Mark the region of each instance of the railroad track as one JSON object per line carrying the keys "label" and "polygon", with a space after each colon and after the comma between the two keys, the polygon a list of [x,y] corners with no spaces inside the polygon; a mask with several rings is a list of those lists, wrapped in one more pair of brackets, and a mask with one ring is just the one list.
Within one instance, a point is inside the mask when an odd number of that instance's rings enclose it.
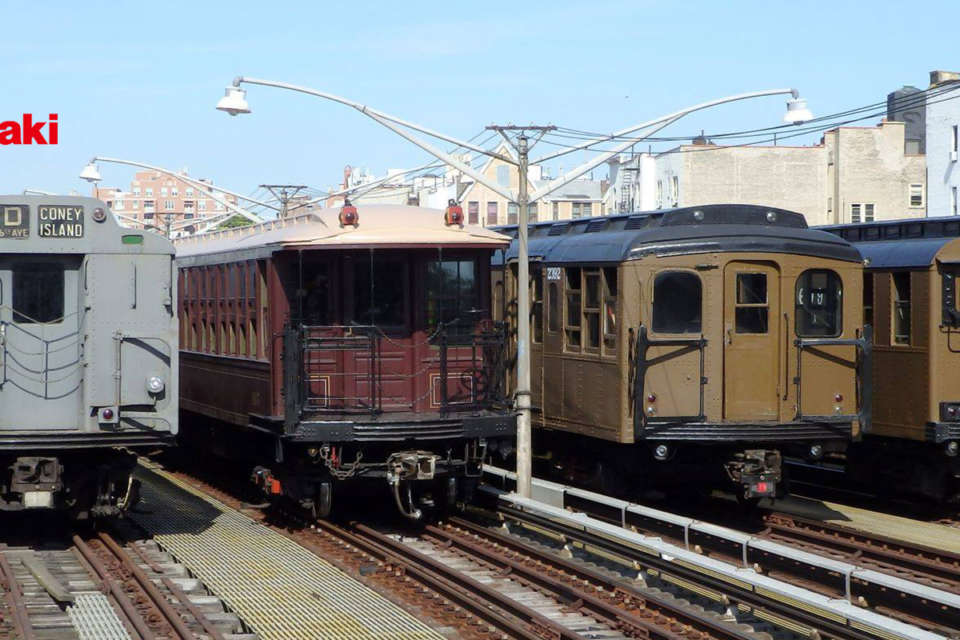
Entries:
{"label": "railroad track", "polygon": [[244,632],[238,618],[225,610],[221,602],[208,594],[199,581],[190,577],[185,569],[148,540],[122,544],[105,531],[92,535],[75,534],[67,541],[44,540],[29,546],[0,546],[0,579],[5,605],[0,626],[4,638],[23,640],[65,640],[70,639],[131,640],[256,640],[255,635]]}

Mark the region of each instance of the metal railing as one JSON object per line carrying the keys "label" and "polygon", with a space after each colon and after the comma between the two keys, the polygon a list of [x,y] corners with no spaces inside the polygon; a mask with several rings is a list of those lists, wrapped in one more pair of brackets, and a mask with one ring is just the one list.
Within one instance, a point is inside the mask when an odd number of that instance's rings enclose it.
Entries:
{"label": "metal railing", "polygon": [[[650,339],[646,327],[641,324],[637,332],[633,362],[633,391],[634,431],[635,439],[639,440],[643,438],[649,421],[643,409],[643,396],[646,374],[651,364],[658,364],[689,353],[695,350],[699,351],[699,416],[659,416],[656,422],[697,422],[705,420],[704,390],[707,380],[705,373],[705,349],[708,341],[701,335],[695,338]],[[680,347],[675,351],[659,356],[653,360],[648,360],[647,352],[650,347]]]}
{"label": "metal railing", "polygon": [[[859,420],[863,434],[869,432],[872,420],[872,350],[873,330],[871,325],[866,325],[856,338],[795,338],[794,343],[797,349],[797,373],[793,381],[796,387],[797,401],[796,421],[847,421],[855,418]],[[858,413],[850,415],[814,416],[805,416],[802,407],[802,363],[805,350],[823,346],[856,346],[856,359],[857,401]]]}
{"label": "metal railing", "polygon": [[[444,415],[451,411],[481,410],[504,402],[505,370],[504,328],[490,323],[481,323],[470,335],[451,331],[443,324],[419,343],[411,343],[390,337],[375,325],[298,325],[286,327],[283,336],[284,377],[286,426],[291,431],[305,415],[364,415],[374,418],[391,410],[418,411],[417,407],[429,398],[430,409]],[[384,382],[389,380],[414,381],[413,387],[426,389],[419,395],[410,394],[401,398],[404,409],[384,409]],[[385,350],[392,355],[410,349],[411,355],[402,359],[409,365],[402,371],[383,372]],[[452,375],[460,380],[469,393],[451,397],[448,385]],[[454,353],[456,372],[451,373],[451,353]],[[423,348],[429,349],[426,359],[421,356]],[[349,367],[343,360],[352,357]]]}

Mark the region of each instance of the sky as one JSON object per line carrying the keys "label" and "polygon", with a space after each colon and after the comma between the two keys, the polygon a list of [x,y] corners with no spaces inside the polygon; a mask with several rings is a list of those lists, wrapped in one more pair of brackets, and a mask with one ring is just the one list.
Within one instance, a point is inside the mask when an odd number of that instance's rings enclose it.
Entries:
{"label": "sky", "polygon": [[[426,163],[429,155],[352,108],[303,94],[260,86],[247,86],[251,114],[231,118],[213,107],[237,74],[283,81],[339,95],[465,140],[492,123],[549,124],[590,131],[609,132],[704,101],[753,90],[795,86],[816,116],[883,101],[888,92],[906,84],[926,88],[930,69],[960,70],[956,35],[960,12],[958,0],[789,2],[644,0],[572,2],[275,2],[43,2],[0,2],[0,23],[8,25],[0,42],[0,121],[58,113],[59,145],[0,147],[0,193],[19,193],[26,188],[63,193],[91,191],[77,176],[92,155],[112,156],[190,172],[242,193],[253,193],[261,183],[302,184],[324,189],[340,182],[345,164],[376,172]],[[786,98],[777,96],[724,105],[685,117],[663,132],[680,137],[780,125]],[[102,163],[103,186],[128,186],[134,170]],[[593,154],[578,153],[557,161],[554,170],[579,164]],[[818,135],[792,143],[816,144]]]}

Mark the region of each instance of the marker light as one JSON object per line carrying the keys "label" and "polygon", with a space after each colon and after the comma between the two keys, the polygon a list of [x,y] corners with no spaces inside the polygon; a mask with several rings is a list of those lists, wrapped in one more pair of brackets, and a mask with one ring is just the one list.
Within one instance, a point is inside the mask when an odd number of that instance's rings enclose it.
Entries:
{"label": "marker light", "polygon": [[647,397],[648,402],[652,403],[656,401],[657,397],[654,393],[650,393]]}
{"label": "marker light", "polygon": [[344,205],[341,209],[339,216],[340,225],[341,227],[350,226],[358,227],[359,217],[358,212],[356,207],[352,205],[348,199],[345,199]]}
{"label": "marker light", "polygon": [[159,394],[164,390],[165,386],[164,381],[158,376],[152,376],[146,379],[146,387],[149,393],[154,394]]}
{"label": "marker light", "polygon": [[105,221],[107,217],[105,212],[103,208],[99,207],[96,207],[93,212],[92,217],[95,222],[101,223]]}
{"label": "marker light", "polygon": [[109,421],[113,419],[114,413],[112,409],[106,407],[101,413],[103,420]]}
{"label": "marker light", "polygon": [[843,400],[843,395],[839,393],[836,393],[834,397],[835,401],[838,402],[842,402]]}
{"label": "marker light", "polygon": [[449,199],[444,218],[446,226],[457,225],[463,226],[463,211],[461,206],[453,199]]}

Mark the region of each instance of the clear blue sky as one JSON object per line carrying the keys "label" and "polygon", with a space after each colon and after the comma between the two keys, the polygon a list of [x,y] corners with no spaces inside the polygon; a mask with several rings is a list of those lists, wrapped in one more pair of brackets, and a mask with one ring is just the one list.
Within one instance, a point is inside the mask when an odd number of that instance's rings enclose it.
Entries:
{"label": "clear blue sky", "polygon": [[[389,167],[411,167],[427,159],[424,153],[350,108],[298,94],[260,87],[248,87],[252,115],[232,118],[213,109],[225,86],[238,74],[289,81],[342,95],[465,139],[491,122],[548,123],[588,130],[610,131],[705,100],[754,89],[796,86],[818,116],[882,100],[887,92],[906,83],[925,88],[931,68],[960,69],[956,35],[960,12],[958,0],[931,2],[806,2],[628,1],[554,2],[288,2],[37,3],[0,1],[0,20],[5,26],[0,45],[0,120],[19,118],[22,112],[59,113],[60,145],[44,147],[0,146],[0,193],[16,193],[27,187],[66,193],[90,188],[75,176],[91,156],[100,154],[179,168],[248,194],[262,182],[300,183],[323,188],[338,181],[346,163],[382,172]],[[777,97],[719,107],[674,124],[670,133],[718,132],[780,124],[784,99]],[[114,165],[102,165],[106,185],[127,185],[133,171]]]}

